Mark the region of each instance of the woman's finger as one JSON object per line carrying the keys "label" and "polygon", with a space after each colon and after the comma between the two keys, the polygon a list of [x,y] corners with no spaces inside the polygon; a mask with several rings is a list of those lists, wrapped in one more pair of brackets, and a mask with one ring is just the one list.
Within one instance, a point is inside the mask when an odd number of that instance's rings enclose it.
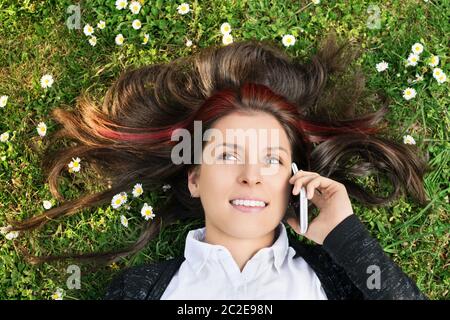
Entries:
{"label": "woman's finger", "polygon": [[312,179],[306,186],[307,199],[311,199],[314,195],[314,191],[315,189],[322,190],[328,188],[334,181],[330,179],[320,176],[319,177]]}
{"label": "woman's finger", "polygon": [[306,185],[312,180],[318,177],[321,177],[317,174],[313,174],[315,175],[310,175],[298,177],[293,183],[294,184],[293,193],[294,195],[298,194],[301,187]]}
{"label": "woman's finger", "polygon": [[319,174],[314,172],[304,171],[298,171],[297,173],[292,176],[289,180],[289,183],[294,183],[297,179],[301,177],[314,175],[315,176],[319,176]]}

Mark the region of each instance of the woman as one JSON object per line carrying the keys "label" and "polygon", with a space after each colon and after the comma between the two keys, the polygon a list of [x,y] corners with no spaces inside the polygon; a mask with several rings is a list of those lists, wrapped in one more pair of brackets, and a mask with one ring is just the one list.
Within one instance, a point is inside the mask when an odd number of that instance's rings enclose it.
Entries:
{"label": "woman", "polygon": [[[170,63],[147,66],[124,72],[108,92],[100,111],[87,99],[81,99],[76,111],[54,110],[54,116],[64,127],[56,136],[75,139],[79,142],[46,160],[51,191],[59,200],[57,177],[73,156],[82,157],[98,171],[101,177],[111,179],[110,189],[72,201],[22,222],[11,222],[16,231],[42,226],[50,218],[72,214],[82,208],[108,203],[115,194],[130,188],[140,180],[146,189],[156,190],[166,183],[172,187],[169,200],[154,211],[161,214],[149,222],[134,246],[117,252],[83,255],[76,258],[101,260],[110,263],[142,249],[159,232],[163,219],[166,226],[180,219],[204,217],[206,227],[190,231],[187,237],[184,255],[165,261],[127,269],[116,278],[107,290],[106,299],[426,299],[412,280],[391,261],[353,213],[349,195],[368,206],[385,205],[399,196],[401,186],[423,205],[426,201],[422,178],[428,168],[414,149],[380,136],[382,128],[377,125],[387,111],[386,105],[376,112],[355,116],[355,108],[363,91],[363,77],[357,72],[350,85],[331,81],[331,74],[339,75],[356,56],[356,50],[345,56],[348,43],[339,46],[331,35],[310,62],[304,63],[288,56],[273,43],[262,41],[242,41],[223,47],[210,47],[193,56],[176,59]],[[320,211],[311,222],[305,237],[316,243],[308,246],[289,234],[283,222],[287,222],[298,234],[298,220],[295,214],[299,189],[306,187],[310,202]],[[350,179],[368,175],[373,172],[387,175],[395,189],[386,199],[372,194]],[[182,149],[173,135],[181,130],[191,147]],[[237,144],[226,135],[228,129],[240,140],[246,131],[255,134]],[[292,175],[290,170],[292,161],[304,170]],[[49,261],[56,257],[33,257],[34,261]],[[276,132],[275,138],[267,138],[267,131]],[[208,137],[198,144],[195,138]],[[269,158],[277,163],[266,163]],[[257,161],[249,161],[256,155]]]}

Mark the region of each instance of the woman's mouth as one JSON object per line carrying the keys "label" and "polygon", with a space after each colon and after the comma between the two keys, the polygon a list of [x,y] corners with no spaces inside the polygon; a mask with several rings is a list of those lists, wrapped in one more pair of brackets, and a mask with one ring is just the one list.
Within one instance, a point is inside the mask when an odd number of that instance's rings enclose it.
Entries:
{"label": "woman's mouth", "polygon": [[234,199],[236,200],[230,200],[229,202],[232,206],[235,209],[242,212],[249,213],[254,213],[263,211],[269,204],[262,201],[253,201]]}

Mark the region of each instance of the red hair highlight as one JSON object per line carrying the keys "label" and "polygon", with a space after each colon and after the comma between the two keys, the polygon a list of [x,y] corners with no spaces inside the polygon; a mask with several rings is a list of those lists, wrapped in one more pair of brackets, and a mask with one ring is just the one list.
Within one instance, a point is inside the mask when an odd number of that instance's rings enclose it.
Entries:
{"label": "red hair highlight", "polygon": [[234,89],[228,88],[224,89],[217,92],[210,97],[201,105],[199,109],[188,118],[171,126],[156,128],[132,128],[119,126],[128,130],[141,130],[150,132],[133,133],[118,131],[104,127],[96,129],[98,133],[105,138],[129,142],[148,142],[172,144],[171,136],[175,130],[183,128],[192,132],[194,121],[208,122],[229,113],[242,110],[240,106],[240,101],[251,106],[252,102],[257,103],[268,103],[274,105],[276,109],[287,112],[297,117],[291,123],[302,135],[309,142],[319,142],[327,140],[337,135],[352,133],[374,134],[382,129],[371,127],[372,116],[367,116],[363,118],[349,121],[342,121],[343,125],[333,126],[323,122],[302,119],[297,107],[289,102],[281,96],[276,94],[266,86],[261,84],[244,83],[238,95]]}

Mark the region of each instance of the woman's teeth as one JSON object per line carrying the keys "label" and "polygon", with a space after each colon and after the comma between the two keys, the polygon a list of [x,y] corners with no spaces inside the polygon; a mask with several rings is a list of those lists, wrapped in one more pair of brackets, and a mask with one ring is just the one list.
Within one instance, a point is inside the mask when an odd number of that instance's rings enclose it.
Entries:
{"label": "woman's teeth", "polygon": [[231,203],[235,205],[238,205],[252,207],[265,207],[266,205],[264,202],[260,201],[242,200],[232,200]]}

